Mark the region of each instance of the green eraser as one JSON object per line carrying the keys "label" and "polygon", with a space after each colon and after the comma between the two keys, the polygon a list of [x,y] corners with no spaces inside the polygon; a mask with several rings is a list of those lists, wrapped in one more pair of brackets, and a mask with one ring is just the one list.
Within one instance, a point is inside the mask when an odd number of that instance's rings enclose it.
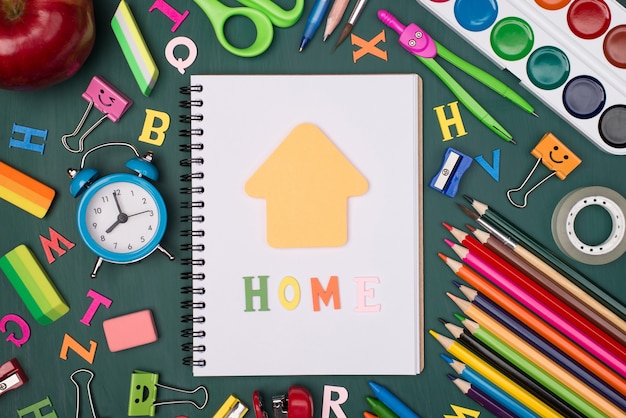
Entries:
{"label": "green eraser", "polygon": [[7,277],[30,312],[38,323],[45,325],[52,323],[64,315],[69,311],[69,307],[58,291],[55,286],[29,248],[24,245],[19,245],[0,258],[0,268]]}

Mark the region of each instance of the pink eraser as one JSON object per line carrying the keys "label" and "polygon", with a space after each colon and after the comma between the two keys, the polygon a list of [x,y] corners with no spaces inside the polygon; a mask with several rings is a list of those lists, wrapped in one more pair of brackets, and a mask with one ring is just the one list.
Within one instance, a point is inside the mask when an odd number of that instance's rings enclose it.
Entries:
{"label": "pink eraser", "polygon": [[103,321],[103,327],[108,346],[111,352],[115,352],[155,342],[158,338],[157,332],[151,310],[144,310],[133,313],[116,317]]}

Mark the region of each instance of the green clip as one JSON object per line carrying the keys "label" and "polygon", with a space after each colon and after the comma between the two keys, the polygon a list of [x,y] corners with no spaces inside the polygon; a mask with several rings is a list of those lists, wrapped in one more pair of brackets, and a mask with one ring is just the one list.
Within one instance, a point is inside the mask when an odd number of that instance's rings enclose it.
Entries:
{"label": "green clip", "polygon": [[155,412],[158,378],[158,374],[139,370],[134,370],[131,376],[130,390],[128,410],[128,416],[154,416]]}

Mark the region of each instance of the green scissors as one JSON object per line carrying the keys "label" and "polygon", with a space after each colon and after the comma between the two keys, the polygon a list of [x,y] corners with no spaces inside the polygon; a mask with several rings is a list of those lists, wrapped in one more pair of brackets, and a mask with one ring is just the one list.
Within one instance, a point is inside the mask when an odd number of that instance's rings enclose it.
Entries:
{"label": "green scissors", "polygon": [[[293,9],[286,10],[269,0],[238,0],[247,7],[230,7],[223,4],[218,0],[193,0],[204,11],[214,28],[218,42],[229,52],[240,57],[253,57],[262,54],[270,45],[273,39],[274,26],[285,28],[292,26],[298,21],[302,14],[304,6],[304,0],[296,0]],[[241,16],[248,19],[254,24],[256,31],[256,38],[252,44],[244,48],[239,48],[231,44],[224,33],[224,29],[227,21],[234,16]]]}

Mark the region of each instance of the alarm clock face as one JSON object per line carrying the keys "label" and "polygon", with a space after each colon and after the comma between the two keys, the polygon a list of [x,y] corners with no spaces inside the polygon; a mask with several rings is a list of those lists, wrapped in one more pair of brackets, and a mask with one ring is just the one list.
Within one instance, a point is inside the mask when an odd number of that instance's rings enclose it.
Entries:
{"label": "alarm clock face", "polygon": [[95,253],[107,261],[117,263],[129,263],[144,258],[157,248],[164,234],[167,218],[164,201],[154,186],[144,179],[134,175],[121,173],[106,176],[93,183],[86,191],[80,202],[77,214],[79,231],[87,246]]}

